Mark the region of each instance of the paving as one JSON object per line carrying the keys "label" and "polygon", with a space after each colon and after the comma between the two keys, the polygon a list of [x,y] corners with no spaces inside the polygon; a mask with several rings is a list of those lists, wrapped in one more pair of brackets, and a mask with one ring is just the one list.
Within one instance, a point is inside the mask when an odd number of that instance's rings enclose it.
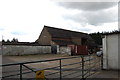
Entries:
{"label": "paving", "polygon": [[88,77],[90,78],[86,80],[97,80],[95,79],[102,80],[120,80],[120,71],[116,70],[101,70],[101,71],[95,74],[90,77]]}

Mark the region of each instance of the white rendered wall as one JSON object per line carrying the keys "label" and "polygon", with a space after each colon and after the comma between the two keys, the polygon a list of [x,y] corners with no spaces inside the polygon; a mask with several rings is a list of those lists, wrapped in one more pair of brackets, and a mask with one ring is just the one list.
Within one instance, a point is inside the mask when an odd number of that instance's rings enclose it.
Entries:
{"label": "white rendered wall", "polygon": [[120,70],[120,33],[118,36],[118,67]]}
{"label": "white rendered wall", "polygon": [[[2,65],[2,43],[0,41],[0,65]],[[2,67],[0,67],[0,80],[1,80],[2,74]]]}
{"label": "white rendered wall", "polygon": [[113,35],[108,35],[104,37],[106,38],[103,38],[103,68],[106,69],[118,69],[118,34],[111,34]]}

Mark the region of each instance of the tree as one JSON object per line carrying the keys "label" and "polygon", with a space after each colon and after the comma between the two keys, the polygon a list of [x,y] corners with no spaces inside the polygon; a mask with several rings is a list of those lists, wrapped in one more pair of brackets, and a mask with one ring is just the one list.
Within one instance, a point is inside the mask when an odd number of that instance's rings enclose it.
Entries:
{"label": "tree", "polygon": [[18,42],[18,39],[14,38],[13,38],[11,42]]}
{"label": "tree", "polygon": [[118,30],[112,30],[114,31],[106,32],[107,31],[103,32],[99,33],[101,32],[93,33],[88,34],[93,38],[91,39],[95,39],[94,40],[98,45],[102,45],[102,36],[106,34],[116,33],[120,33],[120,31]]}
{"label": "tree", "polygon": [[97,43],[98,45],[102,45],[102,37],[103,33],[97,32],[98,33],[94,33],[88,34],[94,39],[95,43]]}
{"label": "tree", "polygon": [[2,41],[3,42],[5,42],[4,38]]}
{"label": "tree", "polygon": [[6,42],[10,42],[10,40],[8,38]]}

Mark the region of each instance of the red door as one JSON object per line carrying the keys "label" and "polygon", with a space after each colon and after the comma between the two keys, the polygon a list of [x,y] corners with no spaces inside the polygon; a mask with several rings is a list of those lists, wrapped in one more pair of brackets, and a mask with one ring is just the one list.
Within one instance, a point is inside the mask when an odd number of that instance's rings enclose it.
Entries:
{"label": "red door", "polygon": [[75,54],[80,55],[87,55],[88,54],[87,50],[87,46],[85,45],[77,45],[77,53]]}

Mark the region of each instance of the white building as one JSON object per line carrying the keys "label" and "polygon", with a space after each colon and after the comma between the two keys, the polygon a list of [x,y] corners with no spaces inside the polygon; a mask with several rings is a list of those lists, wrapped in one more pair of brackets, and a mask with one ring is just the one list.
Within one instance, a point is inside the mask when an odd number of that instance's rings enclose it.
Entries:
{"label": "white building", "polygon": [[2,42],[0,40],[0,56],[2,53]]}
{"label": "white building", "polygon": [[115,32],[111,33],[105,35],[103,39],[103,69],[120,69],[120,63],[117,61],[120,61],[120,30],[119,32]]}

